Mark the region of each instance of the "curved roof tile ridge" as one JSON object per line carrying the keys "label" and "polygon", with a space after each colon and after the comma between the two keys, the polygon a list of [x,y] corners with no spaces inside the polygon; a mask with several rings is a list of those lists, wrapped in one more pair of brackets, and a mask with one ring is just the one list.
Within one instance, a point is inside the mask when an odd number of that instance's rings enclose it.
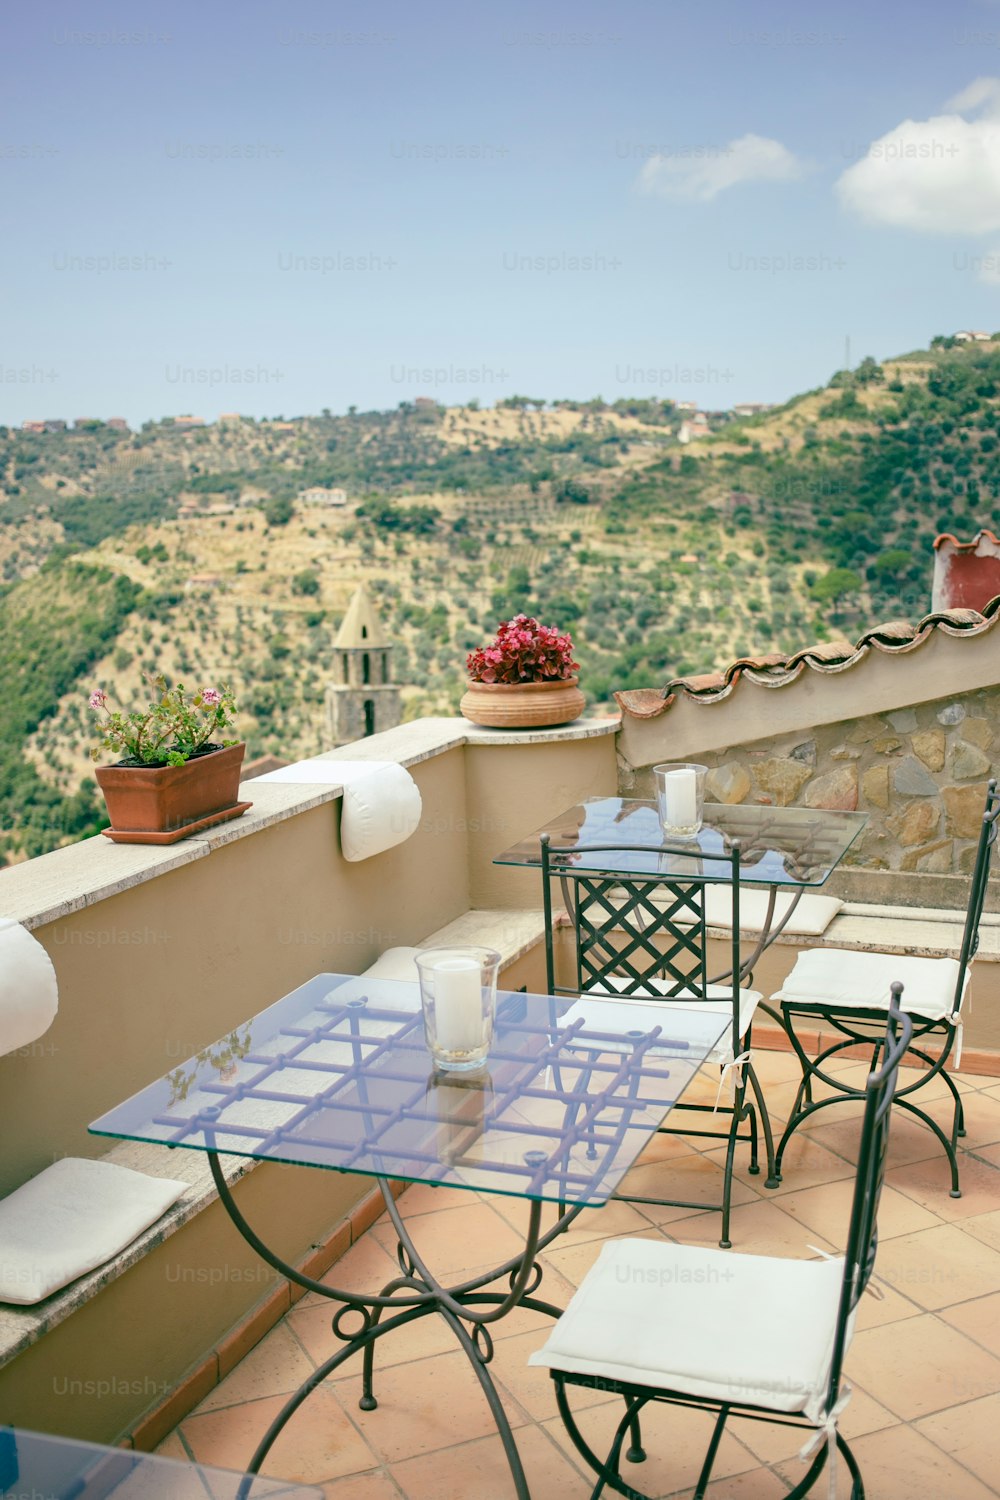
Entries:
{"label": "curved roof tile ridge", "polygon": [[982,612],[964,607],[934,611],[922,617],[916,625],[906,620],[890,620],[868,630],[853,644],[843,637],[816,643],[787,655],[779,652],[737,658],[722,671],[684,676],[669,680],[662,689],[639,689],[617,692],[613,695],[624,713],[634,718],[649,719],[662,715],[679,695],[701,704],[720,702],[729,697],[742,675],[760,687],[780,688],[798,679],[807,668],[825,674],[840,673],[853,667],[875,650],[887,655],[898,655],[919,647],[936,629],[953,636],[979,635],[993,628],[1000,617],[1000,594],[984,605]]}
{"label": "curved roof tile ridge", "polygon": [[981,528],[971,541],[962,542],[951,532],[939,534],[932,543],[935,550],[947,542],[952,542],[956,551],[962,552],[975,550],[981,539],[986,538],[993,544],[1000,546],[1000,537],[996,536],[990,528]]}

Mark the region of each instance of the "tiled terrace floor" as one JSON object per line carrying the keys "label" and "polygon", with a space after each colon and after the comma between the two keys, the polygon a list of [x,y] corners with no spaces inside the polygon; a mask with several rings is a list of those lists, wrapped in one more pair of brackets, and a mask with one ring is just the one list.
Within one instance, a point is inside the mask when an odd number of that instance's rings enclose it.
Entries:
{"label": "tiled terrace floor", "polygon": [[[896,1114],[880,1218],[881,1246],[875,1275],[882,1297],[865,1296],[846,1370],[854,1391],[841,1425],[860,1461],[871,1500],[984,1500],[1000,1494],[1000,1085],[986,1077],[961,1076],[967,1111],[962,1199],[948,1197],[945,1162],[928,1130]],[[357,1367],[308,1398],[273,1451],[265,1471],[321,1485],[331,1500],[506,1500],[512,1492],[499,1441],[468,1365],[441,1320],[427,1318],[380,1343],[376,1369],[377,1411],[359,1412]],[[788,1151],[782,1188],[772,1193],[741,1171],[735,1190],[734,1251],[809,1257],[809,1247],[842,1248],[859,1123],[851,1105],[821,1113]],[[168,1438],[159,1451],[241,1469],[282,1401],[335,1347],[328,1308],[308,1294]],[[545,1371],[527,1369],[527,1355],[543,1342],[545,1318],[518,1311],[499,1327],[493,1368],[536,1500],[584,1500],[592,1486],[568,1449]],[[418,1247],[438,1274],[459,1280],[517,1250],[524,1207],[515,1200],[414,1187],[401,1199]],[[609,1236],[633,1235],[715,1245],[719,1215],[618,1204],[582,1215],[570,1233],[546,1254],[542,1295],[563,1306]],[[736,1423],[722,1441],[710,1495],[722,1500],[774,1500],[802,1476],[795,1432]],[[689,1495],[708,1440],[707,1416],[661,1409],[643,1417],[648,1462],[624,1468],[653,1497]],[[633,1175],[689,1197],[718,1192],[718,1170],[700,1154],[660,1137]],[[383,1218],[331,1269],[331,1284],[372,1290],[395,1274],[392,1228]],[[758,1068],[775,1121],[788,1109],[797,1068],[788,1054],[757,1053]],[[602,1438],[621,1401],[580,1392],[592,1407],[592,1432]],[[938,1079],[923,1097],[945,1122],[944,1088]]]}

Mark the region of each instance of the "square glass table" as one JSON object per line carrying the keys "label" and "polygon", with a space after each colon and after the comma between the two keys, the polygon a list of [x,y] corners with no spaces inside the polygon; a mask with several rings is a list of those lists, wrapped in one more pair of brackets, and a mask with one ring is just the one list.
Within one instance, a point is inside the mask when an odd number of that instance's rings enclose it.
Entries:
{"label": "square glass table", "polygon": [[246,1475],[118,1448],[8,1427],[0,1427],[0,1500],[206,1500],[323,1500],[320,1489],[257,1475]]}
{"label": "square glass table", "polygon": [[[374,1343],[396,1327],[433,1312],[444,1317],[471,1363],[503,1439],[517,1495],[529,1494],[511,1429],[489,1373],[490,1326],[519,1305],[558,1317],[562,1310],[534,1296],[543,1275],[536,1258],[584,1207],[604,1204],[719,1041],[728,1024],[726,1016],[694,1010],[672,1016],[669,1035],[652,1019],[647,1031],[606,1033],[560,1018],[571,1002],[518,992],[498,994],[495,1034],[485,1070],[460,1074],[437,1071],[425,1042],[418,984],[322,973],[93,1123],[92,1133],[206,1152],[219,1196],[237,1228],[260,1255],[290,1280],[340,1304],[332,1325],[343,1345],[286,1401],[246,1467],[255,1474],[280,1431],[309,1392],[355,1352],[364,1351],[362,1410],[377,1406],[372,1390]],[[399,1274],[376,1295],[342,1291],[306,1276],[274,1253],[244,1219],[219,1163],[220,1153],[359,1174],[377,1179],[398,1239]],[[502,1265],[457,1286],[442,1287],[412,1241],[390,1188],[393,1179],[516,1196],[531,1202],[525,1249]],[[556,1223],[542,1233],[542,1209],[553,1203]]]}
{"label": "square glass table", "polygon": [[[496,864],[541,867],[541,834],[549,834],[552,862],[601,874],[691,876],[712,881],[727,881],[731,873],[730,859],[734,843],[740,842],[740,882],[768,886],[815,887],[823,884],[867,823],[866,813],[805,808],[704,803],[704,824],[697,835],[685,840],[682,854],[659,854],[642,847],[670,843],[675,849],[679,841],[665,838],[654,801],[615,796],[586,798],[494,858]],[[592,868],[581,850],[591,845],[613,845]]]}

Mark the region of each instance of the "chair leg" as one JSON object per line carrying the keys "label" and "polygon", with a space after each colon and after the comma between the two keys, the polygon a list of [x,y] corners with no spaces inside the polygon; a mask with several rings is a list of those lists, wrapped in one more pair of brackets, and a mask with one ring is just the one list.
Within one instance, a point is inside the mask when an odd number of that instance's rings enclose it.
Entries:
{"label": "chair leg", "polygon": [[852,1478],[852,1487],[850,1500],[865,1500],[865,1489],[860,1468],[847,1442],[838,1431],[837,1436],[837,1445],[845,1460]]}
{"label": "chair leg", "polygon": [[756,1098],[759,1110],[761,1127],[764,1138],[768,1175],[764,1185],[769,1188],[776,1188],[781,1183],[777,1173],[772,1130],[768,1111],[761,1086],[751,1061],[746,1064],[748,1080]]}
{"label": "chair leg", "polygon": [[[616,1469],[610,1467],[612,1454],[604,1461],[592,1450],[580,1431],[569,1405],[566,1393],[566,1383],[559,1372],[552,1372],[559,1412],[565,1428],[574,1446],[591,1470],[599,1476],[590,1500],[598,1500],[605,1486],[609,1486],[628,1500],[648,1500],[647,1496],[626,1483]],[[649,1398],[643,1397],[632,1401],[615,1435],[619,1450],[625,1434]]]}
{"label": "chair leg", "polygon": [[961,1197],[957,1152],[952,1142],[933,1118],[909,1100],[897,1097],[893,1101],[894,1106],[906,1110],[915,1116],[931,1129],[940,1142],[948,1159],[951,1176],[950,1196],[957,1199]]}
{"label": "chair leg", "polygon": [[705,1493],[711,1477],[711,1472],[729,1413],[731,1408],[723,1404],[720,1409],[706,1456],[702,1467],[694,1494],[693,1500],[704,1500]]}
{"label": "chair leg", "polygon": [[735,1152],[742,1113],[742,1089],[738,1094],[733,1106],[732,1121],[727,1146],[724,1168],[722,1214],[721,1236],[718,1247],[727,1249],[732,1248],[730,1232],[731,1200]]}
{"label": "chair leg", "polygon": [[630,1414],[630,1446],[626,1453],[626,1459],[634,1465],[645,1461],[647,1456],[642,1444],[640,1420],[640,1407],[635,1407]]}

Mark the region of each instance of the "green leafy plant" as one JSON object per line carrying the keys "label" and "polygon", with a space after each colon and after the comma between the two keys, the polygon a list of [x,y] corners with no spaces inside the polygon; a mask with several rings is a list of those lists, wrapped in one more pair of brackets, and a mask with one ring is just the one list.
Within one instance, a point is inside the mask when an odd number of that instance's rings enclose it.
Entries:
{"label": "green leafy plant", "polygon": [[109,708],[107,694],[99,687],[90,694],[89,705],[95,712],[104,716],[99,723],[100,742],[91,755],[98,761],[105,750],[118,754],[120,764],[131,766],[180,766],[199,753],[236,744],[238,740],[219,737],[233,724],[236,708],[231,688],[204,688],[190,696],[182,683],[169,688],[164,676],[160,674],[151,680],[156,693],[146,708],[125,713]]}

